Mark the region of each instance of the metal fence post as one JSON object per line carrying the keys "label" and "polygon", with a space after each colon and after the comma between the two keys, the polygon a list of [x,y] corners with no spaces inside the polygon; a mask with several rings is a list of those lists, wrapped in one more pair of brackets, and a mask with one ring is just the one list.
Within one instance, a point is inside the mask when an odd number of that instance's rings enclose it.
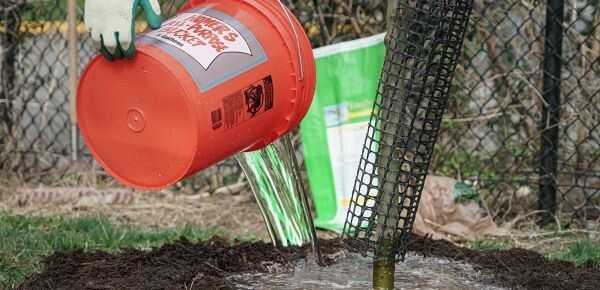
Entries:
{"label": "metal fence post", "polygon": [[11,110],[12,102],[15,93],[16,73],[16,60],[18,52],[19,33],[21,9],[25,1],[15,1],[1,0],[0,4],[1,10],[0,14],[4,20],[5,31],[0,34],[0,121],[3,128],[3,134],[7,134],[7,136],[0,136],[0,140],[4,143],[11,133],[12,125],[10,114]]}
{"label": "metal fence post", "polygon": [[68,37],[69,61],[68,73],[69,75],[69,92],[70,110],[71,132],[71,146],[72,160],[75,161],[78,159],[78,132],[77,128],[76,101],[77,82],[78,76],[77,53],[77,4],[75,0],[68,0]]}
{"label": "metal fence post", "polygon": [[559,138],[559,125],[560,117],[559,112],[561,88],[562,47],[563,35],[564,0],[549,0],[546,9],[546,23],[544,56],[543,67],[544,71],[543,82],[543,91],[542,118],[540,126],[541,132],[541,142],[539,170],[540,177],[539,184],[539,200],[538,205],[540,210],[544,211],[541,215],[540,225],[544,225],[554,222],[553,216],[556,211],[557,169]]}

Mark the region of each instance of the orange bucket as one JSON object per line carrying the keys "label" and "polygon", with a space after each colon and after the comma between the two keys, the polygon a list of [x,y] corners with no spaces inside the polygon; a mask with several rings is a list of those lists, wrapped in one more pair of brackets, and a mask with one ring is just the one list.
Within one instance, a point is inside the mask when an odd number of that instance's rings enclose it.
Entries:
{"label": "orange bucket", "polygon": [[171,185],[239,152],[261,149],[297,126],[309,109],[315,91],[315,65],[309,41],[298,21],[278,0],[206,0],[190,2],[174,17],[164,22],[160,29],[144,33],[136,38],[137,54],[133,60],[110,62],[99,56],[93,59],[84,72],[79,84],[77,102],[79,125],[86,144],[94,157],[109,174],[124,184],[138,189],[157,190]]}

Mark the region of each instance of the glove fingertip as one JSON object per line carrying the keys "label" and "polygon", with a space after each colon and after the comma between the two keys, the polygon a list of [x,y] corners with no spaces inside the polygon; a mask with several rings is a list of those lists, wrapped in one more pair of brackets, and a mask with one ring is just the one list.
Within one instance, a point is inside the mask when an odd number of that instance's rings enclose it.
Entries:
{"label": "glove fingertip", "polygon": [[147,17],[147,21],[151,29],[157,29],[161,27],[163,20],[163,19],[162,15],[148,15]]}
{"label": "glove fingertip", "polygon": [[[134,58],[136,52],[135,43],[133,39],[132,41],[129,37],[125,37],[125,39],[121,39],[121,35],[118,31],[117,33],[116,31],[115,36],[117,39],[117,51],[119,52],[117,58],[119,59],[126,58],[130,60]],[[123,46],[125,45],[126,47]]]}
{"label": "glove fingertip", "polygon": [[131,45],[128,50],[123,50],[123,54],[127,59],[132,60],[134,57],[136,53],[136,50],[135,45]]}
{"label": "glove fingertip", "polygon": [[104,47],[99,51],[102,56],[107,60],[111,62],[113,62],[115,59]]}
{"label": "glove fingertip", "polygon": [[123,54],[128,60],[132,60],[135,56],[135,48],[133,49],[127,50],[123,52]]}
{"label": "glove fingertip", "polygon": [[122,46],[120,38],[120,34],[119,32],[115,32],[114,35],[116,42],[116,46],[114,55],[115,59],[122,59],[124,58],[123,53],[124,50]]}
{"label": "glove fingertip", "polygon": [[107,60],[111,62],[115,60],[114,56],[109,52],[104,43],[104,39],[103,35],[100,34],[99,36],[99,40],[96,44],[98,52]]}

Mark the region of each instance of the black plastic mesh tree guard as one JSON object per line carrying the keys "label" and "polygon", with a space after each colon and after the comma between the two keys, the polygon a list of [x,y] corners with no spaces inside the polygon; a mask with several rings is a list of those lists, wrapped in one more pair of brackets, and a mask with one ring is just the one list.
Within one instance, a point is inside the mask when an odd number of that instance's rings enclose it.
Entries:
{"label": "black plastic mesh tree guard", "polygon": [[387,42],[387,52],[370,123],[363,149],[350,205],[344,229],[344,244],[352,250],[362,252],[364,256],[373,253],[377,259],[382,254],[397,261],[404,260],[408,238],[412,227],[451,85],[472,8],[472,0],[418,0],[409,2],[402,1],[397,9]]}

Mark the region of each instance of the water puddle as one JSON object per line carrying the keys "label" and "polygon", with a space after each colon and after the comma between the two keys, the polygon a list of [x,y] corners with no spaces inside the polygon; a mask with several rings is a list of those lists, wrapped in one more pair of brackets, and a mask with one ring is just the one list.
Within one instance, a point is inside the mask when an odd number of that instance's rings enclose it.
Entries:
{"label": "water puddle", "polygon": [[[317,265],[310,259],[290,270],[274,273],[256,273],[230,276],[228,279],[239,289],[369,289],[372,285],[372,260],[353,253],[345,253],[334,265],[322,268]],[[425,258],[412,253],[407,253],[406,262],[398,264],[396,268],[396,289],[502,289],[497,287],[484,284],[478,281],[485,276],[470,265],[437,258]]]}

